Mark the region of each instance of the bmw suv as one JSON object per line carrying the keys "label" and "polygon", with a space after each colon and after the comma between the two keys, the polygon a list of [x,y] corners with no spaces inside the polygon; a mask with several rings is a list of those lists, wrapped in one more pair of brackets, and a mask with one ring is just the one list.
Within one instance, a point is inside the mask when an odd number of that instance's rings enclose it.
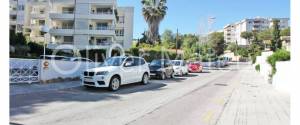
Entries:
{"label": "bmw suv", "polygon": [[114,91],[118,90],[121,85],[133,83],[140,82],[143,84],[148,84],[149,78],[150,73],[148,65],[144,59],[139,57],[116,56],[118,57],[113,57],[107,58],[101,66],[96,68],[89,69],[83,72],[81,79],[82,83],[82,85],[86,87],[86,88],[95,87],[105,87],[110,89],[108,90]]}

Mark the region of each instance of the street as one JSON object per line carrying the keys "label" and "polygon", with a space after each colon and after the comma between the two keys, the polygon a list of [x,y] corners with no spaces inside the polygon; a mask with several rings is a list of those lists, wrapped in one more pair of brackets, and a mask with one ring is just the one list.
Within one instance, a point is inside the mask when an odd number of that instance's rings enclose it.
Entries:
{"label": "street", "polygon": [[124,124],[135,125],[176,125],[231,125],[235,124],[240,125],[269,125],[280,125],[289,124],[289,95],[275,91],[266,83],[261,82],[259,78],[257,78],[252,66],[247,63],[239,63],[220,69],[206,70],[202,73],[190,73],[188,76],[178,77],[164,81],[160,80],[151,80],[149,85],[134,84],[123,86],[116,92],[111,92],[104,89],[86,89],[80,86],[64,89],[13,95],[10,96],[10,120],[11,124],[38,125],[64,125],[68,124],[75,125],[120,125]]}

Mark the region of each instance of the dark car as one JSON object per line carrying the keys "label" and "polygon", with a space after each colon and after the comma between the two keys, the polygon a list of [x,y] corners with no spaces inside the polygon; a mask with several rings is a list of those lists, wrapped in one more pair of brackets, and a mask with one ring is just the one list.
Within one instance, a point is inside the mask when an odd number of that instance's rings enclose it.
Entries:
{"label": "dark car", "polygon": [[157,79],[157,77],[163,80],[167,78],[174,78],[174,71],[173,66],[171,61],[166,59],[157,59],[159,60],[154,60],[150,63],[149,67],[150,69],[150,73],[151,77],[156,77]]}

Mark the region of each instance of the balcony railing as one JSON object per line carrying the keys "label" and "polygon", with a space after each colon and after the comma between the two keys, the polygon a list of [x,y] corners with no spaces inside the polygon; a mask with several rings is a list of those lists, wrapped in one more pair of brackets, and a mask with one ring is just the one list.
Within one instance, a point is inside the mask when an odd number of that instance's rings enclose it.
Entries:
{"label": "balcony railing", "polygon": [[54,26],[53,29],[73,29],[75,27],[71,26]]}
{"label": "balcony railing", "polygon": [[108,46],[112,45],[113,42],[111,41],[105,41],[99,42],[93,41],[89,41],[90,45],[95,45]]}
{"label": "balcony railing", "polygon": [[91,14],[95,14],[100,15],[104,14],[107,15],[112,15],[114,13],[111,11],[91,11]]}
{"label": "balcony railing", "polygon": [[104,26],[100,27],[89,27],[90,30],[114,30],[115,29],[114,26]]}
{"label": "balcony railing", "polygon": [[96,45],[108,46],[113,44],[112,43],[111,41],[110,41],[107,41],[103,42],[97,42]]}

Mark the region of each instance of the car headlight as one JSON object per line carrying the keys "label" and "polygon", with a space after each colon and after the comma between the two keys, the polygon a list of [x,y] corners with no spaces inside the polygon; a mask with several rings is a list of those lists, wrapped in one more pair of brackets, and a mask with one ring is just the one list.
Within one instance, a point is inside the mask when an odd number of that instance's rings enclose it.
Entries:
{"label": "car headlight", "polygon": [[110,72],[106,71],[99,71],[101,72],[97,72],[96,75],[106,75]]}

